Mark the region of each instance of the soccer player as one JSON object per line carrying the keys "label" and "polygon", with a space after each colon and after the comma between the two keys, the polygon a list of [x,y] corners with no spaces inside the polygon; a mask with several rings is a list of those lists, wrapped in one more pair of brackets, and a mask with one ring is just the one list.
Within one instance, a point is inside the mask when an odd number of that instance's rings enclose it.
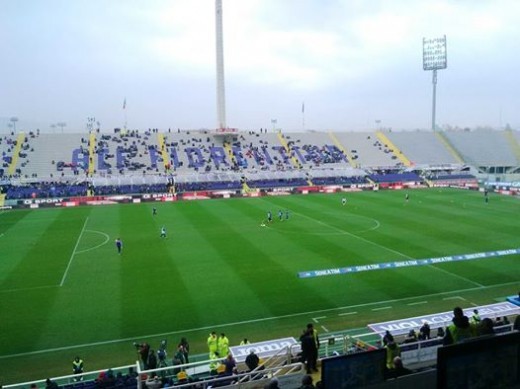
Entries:
{"label": "soccer player", "polygon": [[123,243],[122,240],[118,237],[115,241],[115,243],[119,256],[122,252]]}
{"label": "soccer player", "polygon": [[166,229],[163,225],[161,228],[161,230],[160,237],[162,238],[166,238]]}
{"label": "soccer player", "polygon": [[278,212],[278,216],[280,221],[284,220],[283,219],[283,211],[280,209]]}
{"label": "soccer player", "polygon": [[342,205],[345,206],[347,202],[347,200],[344,196],[342,199]]}
{"label": "soccer player", "polygon": [[156,207],[153,207],[152,210],[152,214],[153,216],[157,215],[157,211]]}
{"label": "soccer player", "polygon": [[407,192],[405,195],[405,201],[408,202],[409,200],[409,195]]}
{"label": "soccer player", "polygon": [[286,210],[285,215],[286,220],[290,219],[289,218],[289,210]]}
{"label": "soccer player", "polygon": [[272,222],[272,213],[273,212],[269,211],[267,213],[267,220],[269,223]]}

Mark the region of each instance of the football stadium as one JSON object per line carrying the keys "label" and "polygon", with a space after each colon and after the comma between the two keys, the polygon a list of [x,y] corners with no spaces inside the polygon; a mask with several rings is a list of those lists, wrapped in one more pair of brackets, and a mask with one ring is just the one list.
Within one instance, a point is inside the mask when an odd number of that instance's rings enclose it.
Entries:
{"label": "football stadium", "polygon": [[[518,200],[516,186],[506,182],[478,183],[479,169],[511,169],[519,164],[514,153],[520,134],[503,132],[437,133],[284,133],[237,132],[232,134],[185,132],[115,132],[111,134],[24,134],[3,137],[2,148],[14,157],[4,173],[11,177],[2,187],[4,200],[0,237],[2,276],[2,375],[7,384],[70,374],[70,360],[79,354],[90,371],[132,364],[138,358],[133,343],[146,342],[156,349],[164,339],[171,348],[184,336],[190,341],[192,354],[207,358],[207,336],[212,330],[225,333],[233,347],[246,338],[252,343],[287,338],[298,339],[306,324],[313,323],[322,339],[341,339],[319,348],[321,357],[343,350],[355,339],[376,346],[378,333],[366,325],[395,321],[394,334],[400,334],[399,320],[450,311],[455,307],[481,307],[482,316],[494,320],[508,316],[511,324],[519,310],[493,306],[519,293]],[[485,143],[493,153],[473,152]],[[123,242],[119,253],[115,242]]]}
{"label": "football stadium", "polygon": [[[8,131],[0,133],[0,383],[3,388],[89,389],[104,388],[330,388],[428,388],[463,387],[520,388],[520,160],[520,132],[512,128],[440,129],[435,124],[435,99],[432,129],[408,131],[379,127],[361,131],[309,130],[286,131],[271,120],[272,128],[239,129],[227,126],[223,64],[222,0],[215,0],[217,64],[217,129],[136,128],[126,125],[108,129],[89,117],[86,129],[54,131],[26,128],[13,116]],[[433,41],[433,58],[425,54],[424,71],[446,69],[446,36]]]}

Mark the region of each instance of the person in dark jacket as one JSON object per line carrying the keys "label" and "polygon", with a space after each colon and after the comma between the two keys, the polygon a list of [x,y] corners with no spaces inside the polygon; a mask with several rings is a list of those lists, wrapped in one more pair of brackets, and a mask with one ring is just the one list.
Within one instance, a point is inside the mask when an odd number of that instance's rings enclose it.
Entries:
{"label": "person in dark jacket", "polygon": [[317,348],[315,340],[311,329],[305,329],[300,337],[302,356],[302,362],[306,364],[306,369],[308,374],[312,374],[312,371],[317,371],[316,365],[317,361]]}

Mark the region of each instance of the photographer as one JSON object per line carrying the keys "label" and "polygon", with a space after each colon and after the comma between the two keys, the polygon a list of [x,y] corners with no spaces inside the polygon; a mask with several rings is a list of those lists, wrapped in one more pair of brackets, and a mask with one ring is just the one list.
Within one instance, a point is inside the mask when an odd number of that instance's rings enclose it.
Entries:
{"label": "photographer", "polygon": [[148,369],[148,360],[150,348],[150,346],[145,342],[141,344],[137,343],[134,342],[134,346],[135,346],[139,355],[144,369]]}

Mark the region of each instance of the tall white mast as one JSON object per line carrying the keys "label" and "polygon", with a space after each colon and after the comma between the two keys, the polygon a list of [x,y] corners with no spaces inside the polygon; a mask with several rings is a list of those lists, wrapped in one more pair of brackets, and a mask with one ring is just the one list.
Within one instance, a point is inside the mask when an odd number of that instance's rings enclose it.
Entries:
{"label": "tall white mast", "polygon": [[217,102],[218,128],[226,128],[226,118],[225,95],[224,63],[223,42],[223,33],[222,10],[222,0],[215,0],[216,24],[216,54],[217,76]]}

